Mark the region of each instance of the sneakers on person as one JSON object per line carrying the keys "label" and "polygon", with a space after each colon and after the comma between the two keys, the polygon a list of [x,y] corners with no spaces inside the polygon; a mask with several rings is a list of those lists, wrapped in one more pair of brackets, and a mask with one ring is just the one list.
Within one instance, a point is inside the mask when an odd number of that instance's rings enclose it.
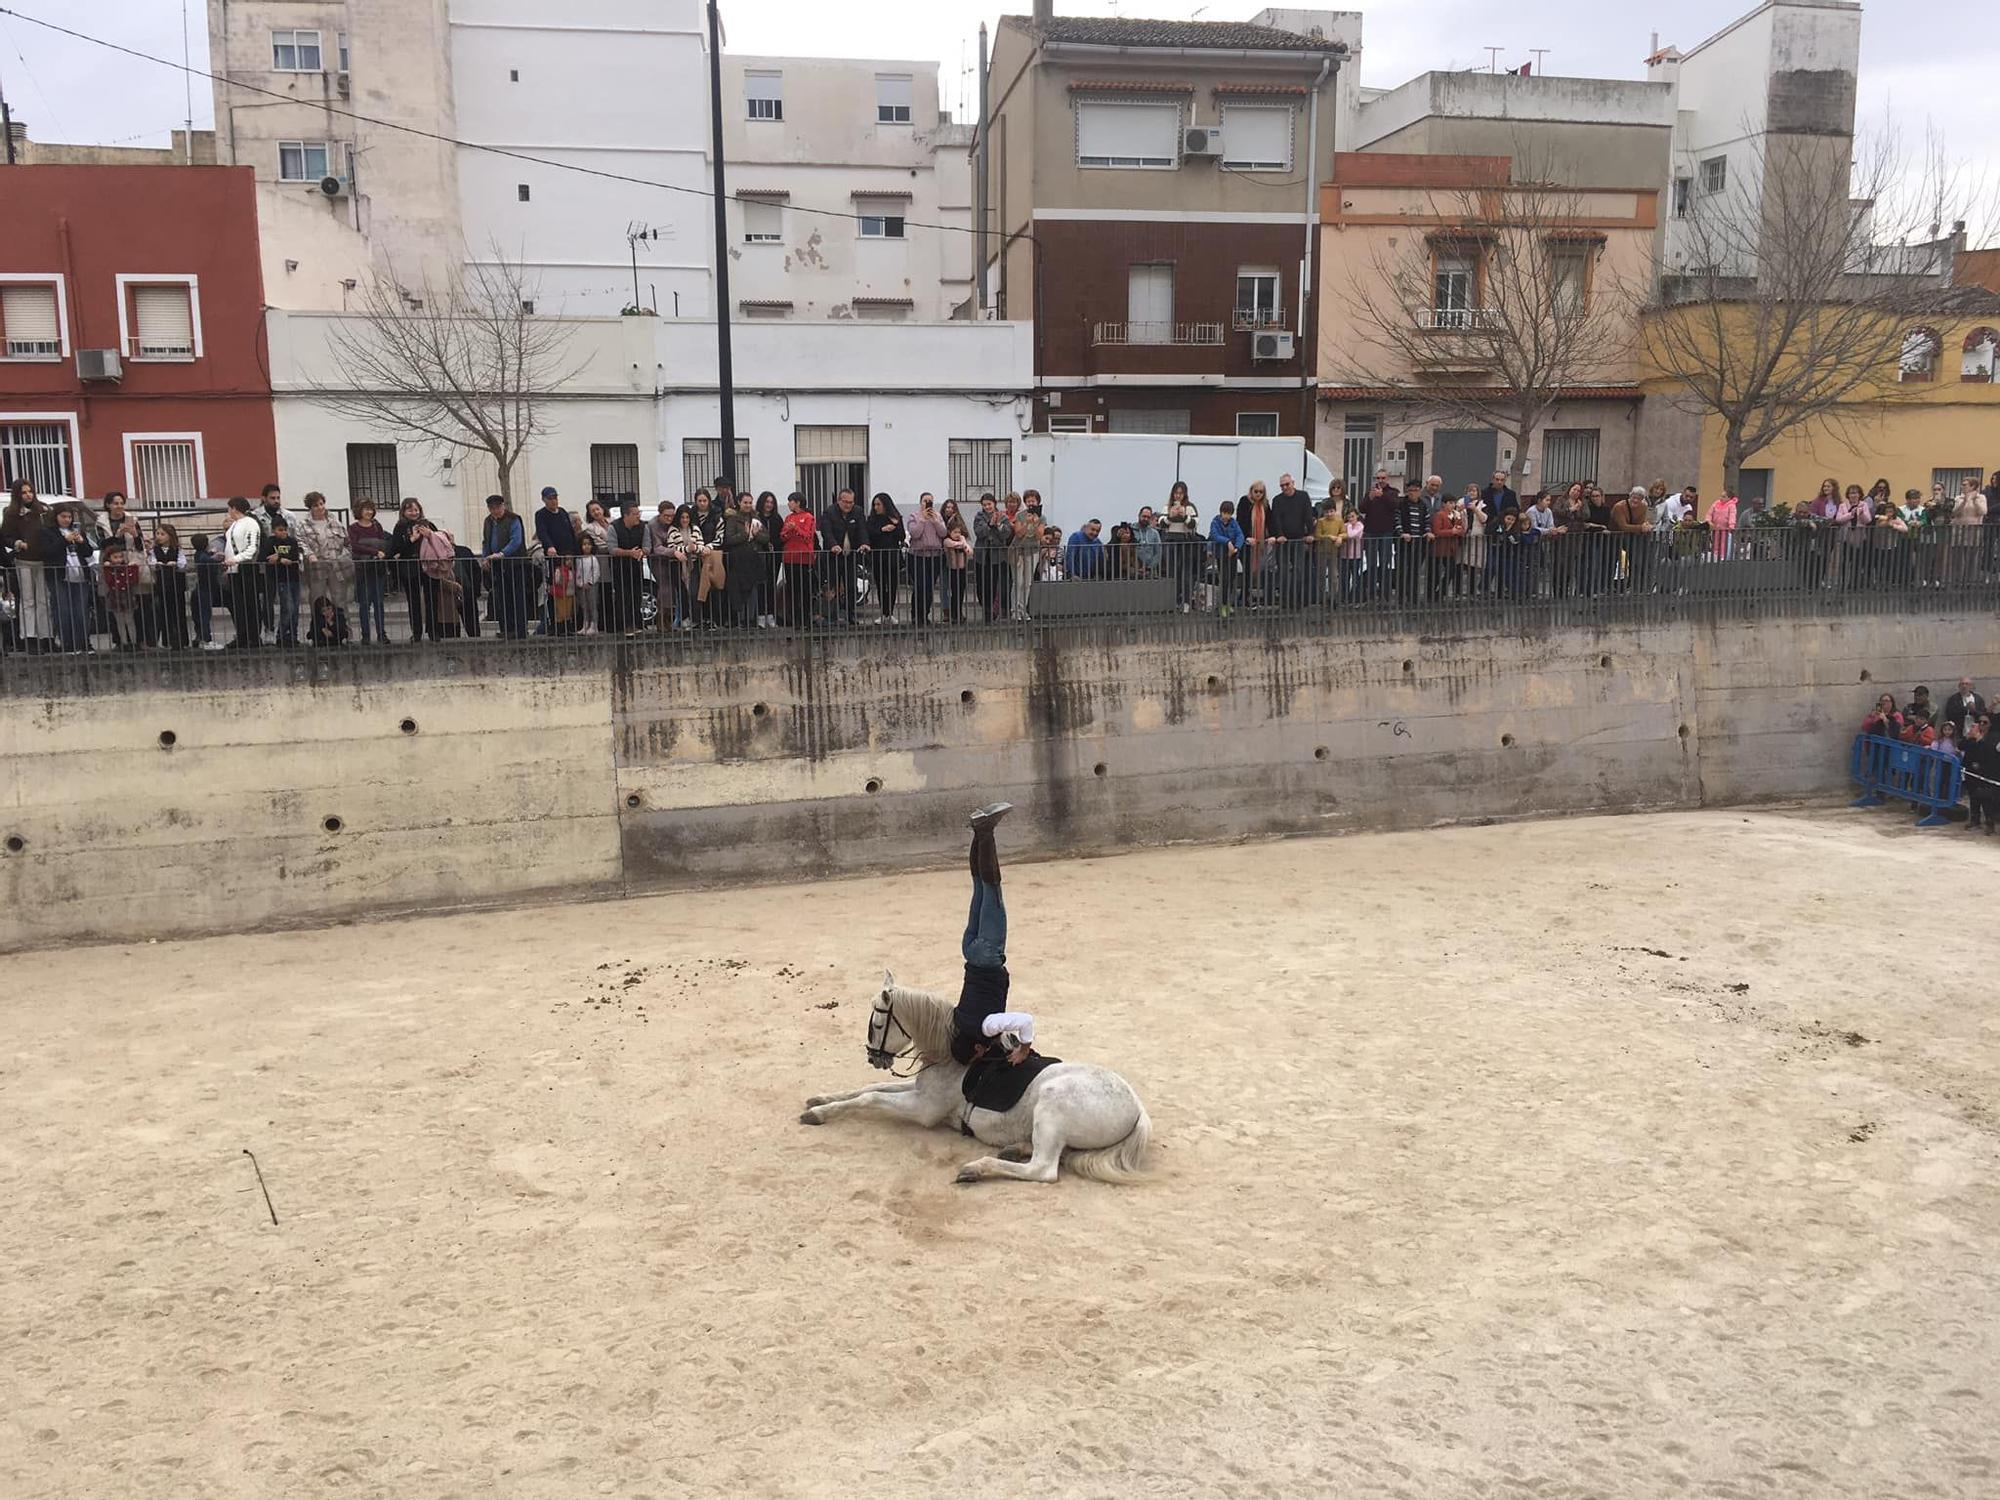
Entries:
{"label": "sneakers on person", "polygon": [[969,817],[969,826],[976,832],[987,832],[994,828],[1001,819],[1012,810],[1012,804],[1004,802],[995,802],[977,810]]}

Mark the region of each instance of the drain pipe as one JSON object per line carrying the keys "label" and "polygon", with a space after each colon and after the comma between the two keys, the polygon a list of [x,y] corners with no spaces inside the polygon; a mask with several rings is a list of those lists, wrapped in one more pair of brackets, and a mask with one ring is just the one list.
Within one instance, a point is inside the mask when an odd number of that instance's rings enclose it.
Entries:
{"label": "drain pipe", "polygon": [[1319,186],[1317,176],[1318,113],[1321,93],[1330,75],[1336,76],[1337,53],[1323,59],[1319,73],[1314,83],[1309,108],[1308,156],[1304,251],[1298,284],[1297,337],[1300,350],[1302,409],[1301,413],[1302,431],[1310,433],[1315,427],[1316,349],[1307,344],[1307,308],[1311,298],[1318,223]]}

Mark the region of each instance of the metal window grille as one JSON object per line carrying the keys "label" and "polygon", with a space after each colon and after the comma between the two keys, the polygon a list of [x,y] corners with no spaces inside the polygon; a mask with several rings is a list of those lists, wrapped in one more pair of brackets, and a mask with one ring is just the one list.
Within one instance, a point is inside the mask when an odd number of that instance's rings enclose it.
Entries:
{"label": "metal window grille", "polygon": [[38,494],[44,496],[73,496],[69,430],[64,423],[28,423],[0,426],[0,473],[7,487],[24,478],[33,483]]}
{"label": "metal window grille", "polygon": [[[690,503],[696,489],[712,488],[722,469],[722,448],[720,438],[683,439],[682,450],[684,499]],[[737,439],[736,443],[735,486],[739,491],[751,488],[750,448],[747,439]]]}
{"label": "metal window grille", "polygon": [[1962,468],[1937,468],[1933,470],[1933,484],[1942,485],[1947,498],[1954,499],[1960,494],[1963,481],[1970,478],[1977,486],[1985,479],[1985,472],[1977,467]]}
{"label": "metal window grille", "polygon": [[1191,410],[1187,408],[1114,408],[1107,413],[1109,430],[1114,434],[1137,433],[1188,435],[1193,432]]}
{"label": "metal window grille", "polygon": [[1372,483],[1376,462],[1378,431],[1377,419],[1372,416],[1350,416],[1346,418],[1343,438],[1342,469],[1348,495],[1357,499],[1366,493]]}
{"label": "metal window grille", "polygon": [[1597,481],[1599,458],[1599,429],[1550,429],[1544,434],[1543,447],[1542,487],[1551,490],[1561,489],[1573,483],[1588,483]]}
{"label": "metal window grille", "polygon": [[1235,418],[1236,435],[1240,437],[1275,437],[1279,435],[1278,413],[1274,412],[1239,412]]}
{"label": "metal window grille", "polygon": [[53,285],[22,284],[0,288],[0,329],[5,339],[4,352],[7,357],[24,358],[60,356],[61,342],[56,291]]}
{"label": "metal window grille", "polygon": [[614,509],[628,500],[637,503],[640,498],[640,480],[638,450],[635,444],[592,444],[590,450],[591,496]]}
{"label": "metal window grille", "polygon": [[190,358],[194,352],[193,327],[189,289],[184,285],[138,286],[133,293],[134,330],[131,356],[139,358]]}
{"label": "metal window grille", "polygon": [[195,508],[200,500],[195,443],[187,440],[144,440],[132,442],[133,498],[135,503],[157,510],[186,510]]}
{"label": "metal window grille", "polygon": [[1003,496],[1011,490],[1012,447],[1010,438],[995,439],[950,439],[948,445],[948,497],[957,500],[962,507],[987,492]]}
{"label": "metal window grille", "polygon": [[379,511],[393,514],[400,496],[396,446],[392,444],[349,444],[346,449],[350,507],[357,506],[363,500],[373,500]]}
{"label": "metal window grille", "polygon": [[795,427],[795,456],[798,487],[815,511],[823,509],[844,488],[853,489],[859,498],[867,495],[868,428],[859,426],[802,426]]}

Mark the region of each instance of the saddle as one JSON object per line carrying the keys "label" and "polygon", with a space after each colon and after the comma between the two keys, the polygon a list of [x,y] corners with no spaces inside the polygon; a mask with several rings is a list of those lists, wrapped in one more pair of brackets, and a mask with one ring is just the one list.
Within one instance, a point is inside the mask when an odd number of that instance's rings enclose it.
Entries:
{"label": "saddle", "polygon": [[962,1082],[962,1095],[968,1107],[1004,1113],[1019,1104],[1029,1086],[1042,1070],[1062,1060],[1032,1051],[1020,1064],[1009,1063],[1006,1054],[997,1052],[980,1058],[970,1065]]}

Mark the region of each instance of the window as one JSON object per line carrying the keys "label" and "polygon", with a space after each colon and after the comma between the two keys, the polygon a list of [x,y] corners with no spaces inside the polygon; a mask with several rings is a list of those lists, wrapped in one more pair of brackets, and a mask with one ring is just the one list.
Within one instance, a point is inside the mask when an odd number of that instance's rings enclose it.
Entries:
{"label": "window", "polygon": [[912,75],[876,75],[877,123],[888,124],[906,124],[912,122],[913,80]]}
{"label": "window", "polygon": [[855,490],[857,497],[865,499],[869,431],[863,426],[800,426],[794,428],[797,483],[815,513],[825,508],[843,488]]}
{"label": "window", "polygon": [[522,299],[520,304],[521,314],[532,316],[536,310],[536,305],[534,299]]}
{"label": "window", "polygon": [[1191,410],[1184,408],[1113,408],[1107,413],[1109,430],[1113,433],[1132,433],[1190,435],[1192,431]]}
{"label": "window", "polygon": [[1012,451],[1010,438],[993,439],[950,439],[948,445],[948,497],[958,501],[962,507],[986,493],[1004,495],[1012,489]]}
{"label": "window", "polygon": [[279,141],[278,145],[279,157],[279,180],[284,181],[304,181],[317,182],[330,174],[330,168],[335,156],[328,144],[320,142]]}
{"label": "window", "polygon": [[339,32],[337,36],[337,49],[338,71],[345,73],[349,71],[349,45],[347,32]]}
{"label": "window", "polygon": [[1086,415],[1051,415],[1048,419],[1048,431],[1052,434],[1087,434],[1090,430],[1090,417]]}
{"label": "window", "polygon": [[197,308],[195,281],[192,277],[170,281],[121,276],[117,278],[121,299],[121,335],[127,356],[137,360],[190,361],[201,354],[196,314]]}
{"label": "window", "polygon": [[1292,165],[1294,128],[1293,111],[1289,106],[1267,106],[1229,105],[1220,112],[1224,152],[1221,163],[1224,168],[1249,171],[1289,171]]}
{"label": "window", "polygon": [[590,450],[591,497],[606,504],[608,509],[614,509],[628,500],[637,503],[641,499],[638,449],[635,444],[592,444]]}
{"label": "window", "polygon": [[745,90],[747,118],[754,120],[781,121],[783,117],[782,72],[747,72],[745,76]]}
{"label": "window", "polygon": [[374,501],[379,511],[394,515],[401,494],[395,444],[348,444],[346,450],[350,510],[364,500]]}
{"label": "window", "polygon": [[1942,343],[1935,330],[1919,326],[1908,331],[1904,336],[1899,357],[1899,381],[1903,383],[1926,382],[1936,379],[1940,362]]}
{"label": "window", "polygon": [[1437,257],[1435,264],[1432,327],[1464,328],[1471,326],[1476,272],[1475,261],[1469,256],[1458,254],[1444,254]]}
{"label": "window", "polygon": [[1556,247],[1550,253],[1551,300],[1556,310],[1574,314],[1582,311],[1586,305],[1589,267],[1587,253],[1580,248]]}
{"label": "window", "polygon": [[[1739,469],[1738,497],[1745,505],[1755,508],[1765,508],[1770,504],[1772,468],[1745,468]],[[1739,511],[1739,526],[1746,524],[1743,513]]]}
{"label": "window", "polygon": [[0,482],[9,487],[19,479],[31,480],[40,496],[76,496],[72,455],[72,429],[69,422],[0,423]]}
{"label": "window", "polygon": [[[708,439],[683,439],[682,449],[684,497],[691,504],[695,489],[711,488],[722,473],[722,447],[720,438]],[[751,488],[750,450],[748,440],[737,439],[733,482],[739,490]]]}
{"label": "window", "polygon": [[1276,271],[1245,270],[1237,272],[1235,298],[1235,325],[1239,330],[1274,327],[1284,322],[1279,302],[1279,275]]}
{"label": "window", "polygon": [[1342,472],[1349,498],[1357,500],[1365,494],[1372,483],[1375,468],[1379,426],[1379,419],[1373,415],[1349,415],[1345,418],[1343,435]]}
{"label": "window", "polygon": [[1174,329],[1174,266],[1170,263],[1140,263],[1129,268],[1127,342],[1134,344],[1163,344],[1172,342]]}
{"label": "window", "polygon": [[1693,194],[1693,177],[1678,174],[1673,180],[1672,205],[1673,218],[1683,219],[1690,218]]}
{"label": "window", "polygon": [[782,206],[778,202],[745,200],[741,203],[743,220],[743,240],[745,244],[778,243],[782,238]]}
{"label": "window", "polygon": [[531,202],[531,191],[529,183],[517,184],[517,202]]}
{"label": "window", "polygon": [[0,358],[36,360],[60,358],[65,352],[60,282],[53,278],[45,282],[25,280],[0,286]]}
{"label": "window", "polygon": [[1960,493],[1965,480],[1970,479],[1977,486],[1985,480],[1985,472],[1976,467],[1961,468],[1939,468],[1933,470],[1933,484],[1942,486],[1945,496],[1955,499]]}
{"label": "window", "polygon": [[870,204],[864,200],[860,206],[858,225],[860,237],[902,240],[905,236],[905,219],[899,202],[894,205],[897,211],[890,213],[888,203]]}
{"label": "window", "polygon": [[1963,346],[1960,380],[1967,382],[1989,383],[1993,380],[1996,361],[1996,351],[2000,351],[2000,332],[1991,327],[1977,327],[1967,334]]}
{"label": "window", "polygon": [[156,434],[127,434],[124,439],[128,487],[134,504],[161,510],[191,510],[201,501],[206,482],[200,434]]}
{"label": "window", "polygon": [[315,29],[271,32],[273,70],[281,72],[318,72],[322,69],[321,48],[321,33]]}
{"label": "window", "polygon": [[1277,412],[1238,412],[1235,421],[1237,437],[1275,437],[1279,435],[1278,416]]}
{"label": "window", "polygon": [[510,82],[517,83],[520,81],[519,69],[510,69]]}
{"label": "window", "polygon": [[1180,105],[1167,103],[1086,102],[1076,104],[1078,165],[1083,167],[1160,169],[1176,167],[1179,157]]}
{"label": "window", "polygon": [[1593,483],[1598,479],[1600,429],[1549,429],[1543,435],[1541,489],[1557,490],[1574,483]]}
{"label": "window", "polygon": [[1699,169],[1700,173],[1701,191],[1704,196],[1714,196],[1723,192],[1727,185],[1727,156],[1719,156],[1702,160]]}

